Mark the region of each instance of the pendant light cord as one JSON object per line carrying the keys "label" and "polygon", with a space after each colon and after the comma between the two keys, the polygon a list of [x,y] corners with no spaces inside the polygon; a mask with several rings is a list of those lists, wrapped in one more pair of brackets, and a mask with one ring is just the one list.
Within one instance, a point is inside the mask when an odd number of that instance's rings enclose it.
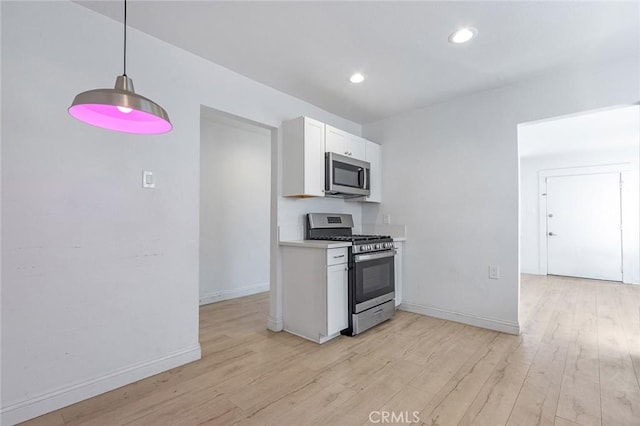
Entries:
{"label": "pendant light cord", "polygon": [[124,70],[123,75],[126,76],[126,59],[127,39],[127,0],[124,0],[124,57],[123,64]]}

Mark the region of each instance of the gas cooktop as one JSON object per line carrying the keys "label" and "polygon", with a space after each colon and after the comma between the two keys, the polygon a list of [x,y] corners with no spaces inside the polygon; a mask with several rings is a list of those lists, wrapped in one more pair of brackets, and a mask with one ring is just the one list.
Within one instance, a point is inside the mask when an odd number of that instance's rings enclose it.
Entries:
{"label": "gas cooktop", "polygon": [[371,252],[385,250],[393,250],[393,239],[387,235],[364,235],[352,234],[353,220],[350,214],[331,214],[309,213],[307,217],[306,239],[311,240],[323,240],[332,241],[351,242],[353,246],[352,253],[358,253]]}
{"label": "gas cooktop", "polygon": [[336,235],[318,236],[312,237],[309,239],[316,240],[344,241],[348,241],[354,243],[376,242],[391,238],[390,236],[380,235],[359,235]]}

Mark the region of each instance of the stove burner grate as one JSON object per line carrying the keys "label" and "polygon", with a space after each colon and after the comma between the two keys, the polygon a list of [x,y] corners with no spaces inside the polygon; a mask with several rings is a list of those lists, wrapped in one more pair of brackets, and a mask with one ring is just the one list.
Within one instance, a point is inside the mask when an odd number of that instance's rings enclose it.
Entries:
{"label": "stove burner grate", "polygon": [[367,242],[376,241],[384,239],[390,239],[390,236],[376,235],[328,235],[326,236],[318,236],[310,238],[316,240],[341,241],[347,241],[355,243],[358,242]]}

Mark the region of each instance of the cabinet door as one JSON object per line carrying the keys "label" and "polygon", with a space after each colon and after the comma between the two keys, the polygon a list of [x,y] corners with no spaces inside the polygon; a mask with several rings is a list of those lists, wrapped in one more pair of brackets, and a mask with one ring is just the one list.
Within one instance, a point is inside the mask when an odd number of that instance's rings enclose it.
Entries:
{"label": "cabinet door", "polygon": [[340,264],[327,267],[327,336],[337,333],[348,327],[348,273],[347,264]]}
{"label": "cabinet door", "polygon": [[366,140],[358,136],[352,135],[348,135],[348,139],[347,150],[348,154],[347,155],[353,158],[366,161]]}
{"label": "cabinet door", "polygon": [[347,155],[347,149],[346,151],[347,141],[347,133],[341,130],[328,125],[325,125],[325,152],[334,152],[343,155]]}
{"label": "cabinet door", "polygon": [[404,242],[394,242],[394,246],[396,250],[396,255],[394,260],[395,278],[395,305],[397,306],[402,302],[403,294],[403,260]]}
{"label": "cabinet door", "polygon": [[382,183],[381,170],[381,146],[375,143],[368,141],[366,141],[365,161],[370,162],[370,195],[365,200],[369,202],[375,202],[379,203],[382,202],[382,192],[381,187]]}
{"label": "cabinet door", "polygon": [[304,175],[303,179],[304,183],[304,194],[312,196],[324,196],[324,179],[325,169],[324,150],[325,128],[324,124],[318,121],[305,117],[304,124]]}

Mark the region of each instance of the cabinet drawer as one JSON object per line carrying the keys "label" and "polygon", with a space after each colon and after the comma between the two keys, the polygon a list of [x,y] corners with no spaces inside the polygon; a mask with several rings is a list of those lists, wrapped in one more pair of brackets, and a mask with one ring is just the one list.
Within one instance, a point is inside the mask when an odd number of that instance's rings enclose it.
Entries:
{"label": "cabinet drawer", "polygon": [[348,262],[347,261],[348,251],[348,247],[342,247],[344,248],[327,249],[327,266],[344,263]]}

